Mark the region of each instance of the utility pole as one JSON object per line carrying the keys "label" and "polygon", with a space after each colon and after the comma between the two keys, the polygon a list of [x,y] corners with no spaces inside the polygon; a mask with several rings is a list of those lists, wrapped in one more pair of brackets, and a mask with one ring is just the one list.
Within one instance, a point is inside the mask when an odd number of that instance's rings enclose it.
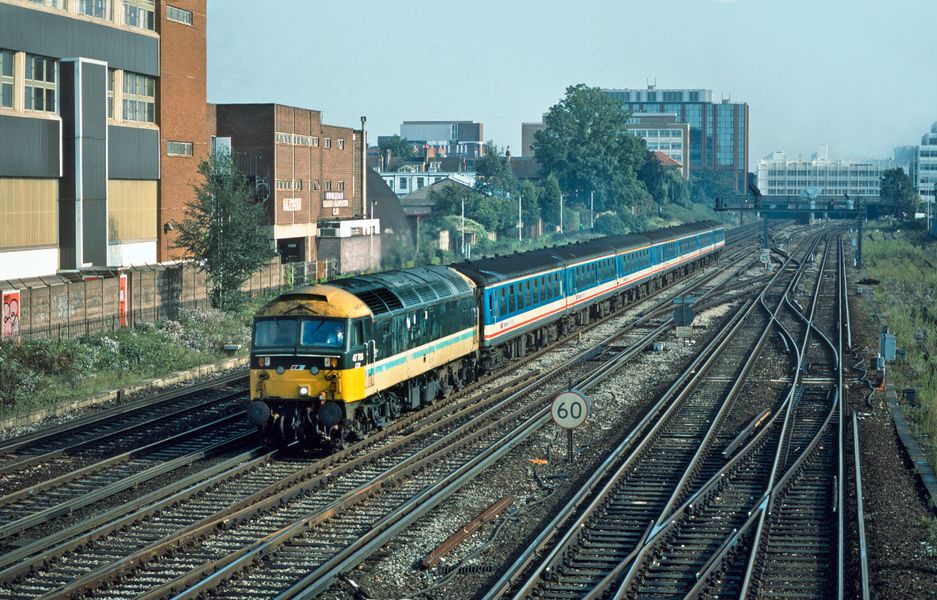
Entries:
{"label": "utility pole", "polygon": [[466,257],[465,246],[465,215],[464,196],[461,201],[461,223],[460,227],[461,233],[461,246],[460,250],[462,254],[463,259],[467,258]]}
{"label": "utility pole", "polygon": [[594,230],[594,191],[590,191],[590,229]]}
{"label": "utility pole", "polygon": [[560,197],[560,233],[562,234],[564,233],[563,222],[563,196],[561,192]]}
{"label": "utility pole", "polygon": [[522,218],[522,195],[519,194],[518,199],[518,220],[517,224],[518,232],[518,237],[519,241],[522,240],[522,229],[523,225]]}

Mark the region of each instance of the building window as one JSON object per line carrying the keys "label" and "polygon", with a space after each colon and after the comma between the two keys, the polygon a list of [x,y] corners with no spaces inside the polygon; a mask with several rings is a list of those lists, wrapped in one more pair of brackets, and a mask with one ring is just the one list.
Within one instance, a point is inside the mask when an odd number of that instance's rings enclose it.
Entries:
{"label": "building window", "polygon": [[276,190],[289,190],[290,186],[291,180],[281,179],[276,179]]}
{"label": "building window", "polygon": [[79,14],[90,16],[103,19],[109,18],[106,0],[78,0],[78,10]]}
{"label": "building window", "polygon": [[408,179],[404,178],[401,178],[399,187],[402,191],[408,189]]}
{"label": "building window", "polygon": [[114,97],[115,75],[115,69],[108,69],[107,96],[107,118],[112,119],[114,118]]}
{"label": "building window", "polygon": [[169,5],[166,6],[166,15],[168,20],[184,24],[191,26],[193,23],[193,15],[191,11],[186,10]]}
{"label": "building window", "polygon": [[26,61],[25,100],[25,108],[29,110],[51,112],[56,112],[56,76],[57,62],[53,59],[29,54]]}
{"label": "building window", "polygon": [[296,179],[294,180],[293,181],[293,185],[292,189],[295,190],[302,190],[303,188],[303,183],[301,179]]}
{"label": "building window", "polygon": [[283,144],[289,144],[291,141],[291,135],[287,133],[276,133],[276,142]]}
{"label": "building window", "polygon": [[167,141],[167,156],[182,156],[191,157],[193,154],[193,143],[189,142]]}
{"label": "building window", "polygon": [[319,145],[319,140],[318,136],[313,136],[311,139],[311,146],[314,147],[318,147]]}
{"label": "building window", "polygon": [[320,184],[319,180],[313,180],[313,189],[316,190],[320,190]]}
{"label": "building window", "polygon": [[417,177],[416,181],[417,187],[417,189],[422,189],[424,186],[424,177]]}
{"label": "building window", "polygon": [[13,108],[13,87],[14,83],[13,60],[13,52],[8,50],[0,50],[0,107]]}
{"label": "building window", "polygon": [[324,146],[326,149],[330,149],[332,145],[331,143],[331,139],[330,137],[326,137],[325,139],[324,137]]}
{"label": "building window", "polygon": [[345,187],[344,181],[342,180],[341,180],[337,182],[337,190],[340,191],[344,191]]}
{"label": "building window", "polygon": [[331,182],[330,180],[326,180],[322,183],[324,183],[324,190],[327,191],[331,191]]}
{"label": "building window", "polygon": [[343,150],[345,145],[345,143],[344,139],[340,138],[337,141],[337,146],[339,150]]}
{"label": "building window", "polygon": [[133,27],[150,30],[151,31],[155,30],[155,0],[123,0],[124,10],[124,24]]}
{"label": "building window", "polygon": [[125,72],[123,80],[123,120],[154,123],[155,119],[155,79],[141,74]]}
{"label": "building window", "polygon": [[31,2],[45,6],[52,7],[50,8],[66,9],[65,0],[31,0]]}

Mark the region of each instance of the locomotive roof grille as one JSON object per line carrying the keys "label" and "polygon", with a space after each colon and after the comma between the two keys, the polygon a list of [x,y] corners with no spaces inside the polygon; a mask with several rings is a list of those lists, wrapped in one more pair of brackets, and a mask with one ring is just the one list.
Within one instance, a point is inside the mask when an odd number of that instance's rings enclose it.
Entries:
{"label": "locomotive roof grille", "polygon": [[355,291],[355,295],[365,303],[371,310],[374,314],[381,314],[402,308],[402,304],[398,298],[388,290],[381,288],[376,289]]}
{"label": "locomotive roof grille", "polygon": [[424,304],[470,292],[470,285],[446,267],[433,266],[419,268],[364,275],[336,280],[329,283],[358,296],[371,310],[375,315]]}

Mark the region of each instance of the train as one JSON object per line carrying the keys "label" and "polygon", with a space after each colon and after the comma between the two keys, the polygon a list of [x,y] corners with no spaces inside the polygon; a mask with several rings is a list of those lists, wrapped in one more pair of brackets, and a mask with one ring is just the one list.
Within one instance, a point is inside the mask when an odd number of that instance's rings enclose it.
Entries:
{"label": "train", "polygon": [[604,237],[573,244],[467,261],[446,266],[426,266],[347,277],[320,284],[299,287],[278,296],[258,310],[253,319],[250,358],[250,400],[246,414],[269,444],[342,447],[393,421],[404,412],[425,406],[532,352],[718,258],[725,241],[725,228],[717,222],[706,221],[642,233]]}

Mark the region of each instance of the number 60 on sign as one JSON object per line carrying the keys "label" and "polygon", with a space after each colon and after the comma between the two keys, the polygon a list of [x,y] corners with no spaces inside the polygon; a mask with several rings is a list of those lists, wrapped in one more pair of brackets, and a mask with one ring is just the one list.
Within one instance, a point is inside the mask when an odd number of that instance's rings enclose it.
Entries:
{"label": "number 60 on sign", "polygon": [[588,398],[580,392],[574,391],[565,391],[556,396],[552,403],[551,412],[552,417],[555,423],[561,427],[568,429],[573,429],[578,427],[584,423],[588,418],[590,406]]}

